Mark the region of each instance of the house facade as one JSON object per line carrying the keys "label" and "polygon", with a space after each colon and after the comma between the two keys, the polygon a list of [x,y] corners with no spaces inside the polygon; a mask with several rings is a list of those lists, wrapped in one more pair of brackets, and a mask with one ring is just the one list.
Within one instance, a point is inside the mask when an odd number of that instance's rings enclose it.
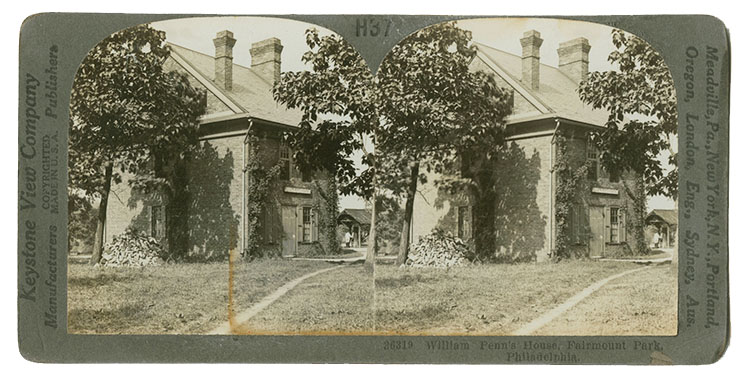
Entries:
{"label": "house facade", "polygon": [[[635,233],[631,225],[633,204],[626,192],[636,184],[630,173],[607,173],[599,163],[599,153],[590,141],[591,133],[604,126],[608,116],[607,111],[594,110],[579,99],[577,86],[588,74],[590,44],[585,38],[577,38],[561,44],[558,49],[559,63],[557,67],[541,64],[539,52],[543,41],[539,32],[530,30],[521,37],[522,57],[477,42],[477,55],[470,68],[491,73],[499,85],[513,92],[513,113],[507,118],[506,149],[497,164],[496,257],[506,261],[545,261],[551,256],[556,236],[560,229],[555,218],[557,175],[554,168],[561,158],[560,143],[565,143],[568,160],[573,167],[588,166],[586,177],[582,179],[580,190],[568,211],[570,221],[567,230],[574,256],[600,257],[620,254],[631,249]],[[414,221],[411,226],[411,240],[415,241],[438,227],[463,239],[472,240],[472,203],[468,196],[444,194],[432,184],[438,177],[432,174],[426,184],[419,187],[419,195],[415,198]]]}
{"label": "house facade", "polygon": [[[216,51],[214,57],[170,43],[170,56],[165,63],[165,69],[186,74],[192,85],[206,92],[207,112],[200,120],[198,149],[188,157],[184,176],[187,184],[186,214],[178,216],[185,218],[187,255],[199,259],[224,258],[232,248],[242,252],[246,247],[252,229],[248,193],[251,182],[247,169],[250,159],[259,159],[264,167],[280,166],[278,178],[271,185],[259,216],[261,249],[285,256],[303,255],[324,246],[321,217],[327,217],[323,200],[327,186],[325,173],[300,173],[292,162],[293,154],[283,141],[284,132],[293,131],[302,115],[276,103],[272,96],[273,83],[280,78],[282,43],[277,37],[254,43],[249,52],[252,61],[251,68],[233,63],[233,48],[236,41],[232,33],[226,30],[218,33],[213,41]],[[124,177],[122,183],[113,186],[107,211],[106,242],[129,228],[135,228],[165,242],[166,208],[158,195],[142,195],[128,186],[128,178]],[[257,149],[253,149],[252,143],[257,143]]]}

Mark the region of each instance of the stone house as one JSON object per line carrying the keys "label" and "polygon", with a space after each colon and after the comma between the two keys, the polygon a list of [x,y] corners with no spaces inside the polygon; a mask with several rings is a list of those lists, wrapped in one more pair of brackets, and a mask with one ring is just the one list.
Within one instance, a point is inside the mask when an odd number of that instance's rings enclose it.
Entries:
{"label": "stone house", "polygon": [[[171,53],[164,68],[185,73],[194,87],[204,89],[208,108],[199,125],[199,149],[188,159],[185,176],[188,196],[186,210],[186,243],[188,255],[197,259],[224,258],[230,249],[244,250],[250,233],[248,199],[249,176],[246,170],[253,140],[258,144],[258,156],[264,167],[280,166],[279,178],[272,185],[260,216],[262,249],[268,249],[286,256],[302,255],[322,246],[326,235],[321,229],[324,224],[335,228],[335,221],[327,224],[320,221],[325,211],[324,200],[327,177],[324,172],[300,173],[292,162],[293,154],[283,141],[283,133],[294,130],[302,114],[277,103],[272,98],[272,85],[280,78],[282,45],[280,39],[272,38],[251,44],[251,68],[233,63],[233,47],[236,42],[231,31],[218,32],[214,40],[215,57],[173,44],[169,45]],[[129,228],[135,228],[165,242],[165,206],[158,195],[145,196],[130,188],[125,177],[122,183],[113,187],[108,207],[105,242]]]}
{"label": "stone house", "polygon": [[[507,119],[507,144],[504,156],[497,165],[498,176],[496,221],[497,257],[507,261],[543,261],[550,257],[558,230],[555,218],[555,188],[558,179],[554,168],[559,160],[557,135],[564,137],[570,162],[575,167],[588,164],[589,169],[580,193],[570,211],[570,239],[577,256],[595,257],[619,254],[629,249],[634,236],[630,221],[633,204],[626,191],[634,186],[634,178],[628,173],[606,173],[599,163],[599,153],[590,142],[590,133],[605,125],[608,114],[604,111],[592,109],[580,100],[577,91],[578,85],[588,74],[590,44],[585,38],[577,38],[561,44],[558,49],[559,65],[555,67],[540,63],[540,47],[543,41],[539,32],[530,29],[521,37],[522,57],[476,42],[478,54],[471,64],[472,69],[491,73],[499,85],[513,92],[513,113]],[[419,187],[419,193],[415,199],[414,218],[411,228],[411,240],[415,241],[438,227],[461,238],[470,240],[472,235],[472,206],[467,196],[445,194],[433,185],[437,175],[430,173],[428,183]]]}

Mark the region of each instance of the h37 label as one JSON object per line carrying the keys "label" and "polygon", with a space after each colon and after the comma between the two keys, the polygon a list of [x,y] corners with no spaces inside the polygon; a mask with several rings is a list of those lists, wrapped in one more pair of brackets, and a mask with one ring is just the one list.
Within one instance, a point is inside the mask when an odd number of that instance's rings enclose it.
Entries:
{"label": "h37 label", "polygon": [[356,18],[356,37],[388,37],[393,22],[390,19],[368,18]]}

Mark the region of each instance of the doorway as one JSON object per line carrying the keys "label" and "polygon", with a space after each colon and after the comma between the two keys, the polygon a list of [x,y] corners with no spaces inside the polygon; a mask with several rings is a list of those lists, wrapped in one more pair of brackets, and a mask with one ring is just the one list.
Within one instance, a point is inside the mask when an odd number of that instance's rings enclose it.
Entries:
{"label": "doorway", "polygon": [[295,256],[297,253],[297,238],[296,234],[297,226],[297,214],[295,206],[282,206],[282,225],[283,229],[282,248],[282,256],[286,257],[291,256]]}
{"label": "doorway", "polygon": [[604,255],[605,247],[605,227],[606,223],[605,207],[599,206],[589,206],[589,217],[590,233],[589,254],[590,257],[600,257]]}

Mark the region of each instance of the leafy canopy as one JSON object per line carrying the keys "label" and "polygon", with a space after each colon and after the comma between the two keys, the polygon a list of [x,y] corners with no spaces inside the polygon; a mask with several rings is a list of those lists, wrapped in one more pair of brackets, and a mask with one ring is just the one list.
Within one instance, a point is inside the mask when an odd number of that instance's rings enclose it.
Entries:
{"label": "leafy canopy", "polygon": [[162,163],[184,158],[188,147],[197,141],[197,119],[205,112],[205,94],[191,86],[187,78],[178,72],[166,72],[163,66],[170,53],[165,43],[165,34],[145,24],[114,33],[95,46],[83,60],[75,77],[71,99],[69,166],[71,186],[88,197],[100,194],[104,187],[103,167],[109,163],[120,169],[113,172],[112,180],[116,183],[121,181],[121,172],[142,173],[136,184],[148,189],[164,184],[165,171],[156,176],[153,155],[158,155]]}
{"label": "leafy canopy", "polygon": [[303,54],[302,61],[310,66],[311,70],[284,73],[274,87],[274,99],[290,108],[302,109],[303,114],[298,130],[287,136],[288,143],[293,150],[295,163],[301,171],[325,170],[333,174],[341,184],[340,191],[345,194],[353,193],[366,196],[372,192],[372,152],[365,154],[362,163],[370,167],[358,174],[352,154],[356,151],[365,149],[365,140],[374,133],[377,120],[377,105],[374,79],[365,62],[352,46],[338,35],[321,36],[315,28],[306,31],[306,42],[310,50]]}
{"label": "leafy canopy", "polygon": [[668,172],[664,172],[658,156],[664,151],[671,151],[670,138],[677,134],[677,121],[676,93],[670,72],[662,57],[646,41],[617,29],[612,32],[612,39],[615,49],[608,57],[609,62],[619,67],[619,71],[593,72],[580,84],[579,93],[581,99],[595,108],[608,110],[609,115],[605,130],[595,135],[594,140],[602,152],[601,159],[602,165],[610,172],[629,170],[642,174],[648,195],[662,194],[675,197],[677,193],[676,153],[671,153],[668,162],[672,167]]}
{"label": "leafy canopy", "polygon": [[471,32],[458,28],[454,21],[430,26],[407,37],[394,48],[383,61],[378,72],[378,81],[381,98],[381,117],[383,124],[378,146],[383,156],[383,184],[397,193],[407,187],[405,182],[410,180],[402,168],[408,167],[410,162],[419,162],[426,170],[421,171],[419,181],[426,182],[425,171],[441,173],[452,170],[459,157],[471,151],[485,153],[502,146],[503,120],[511,111],[510,92],[499,88],[492,77],[484,72],[471,70],[470,64],[476,55],[476,47],[471,44]]}

